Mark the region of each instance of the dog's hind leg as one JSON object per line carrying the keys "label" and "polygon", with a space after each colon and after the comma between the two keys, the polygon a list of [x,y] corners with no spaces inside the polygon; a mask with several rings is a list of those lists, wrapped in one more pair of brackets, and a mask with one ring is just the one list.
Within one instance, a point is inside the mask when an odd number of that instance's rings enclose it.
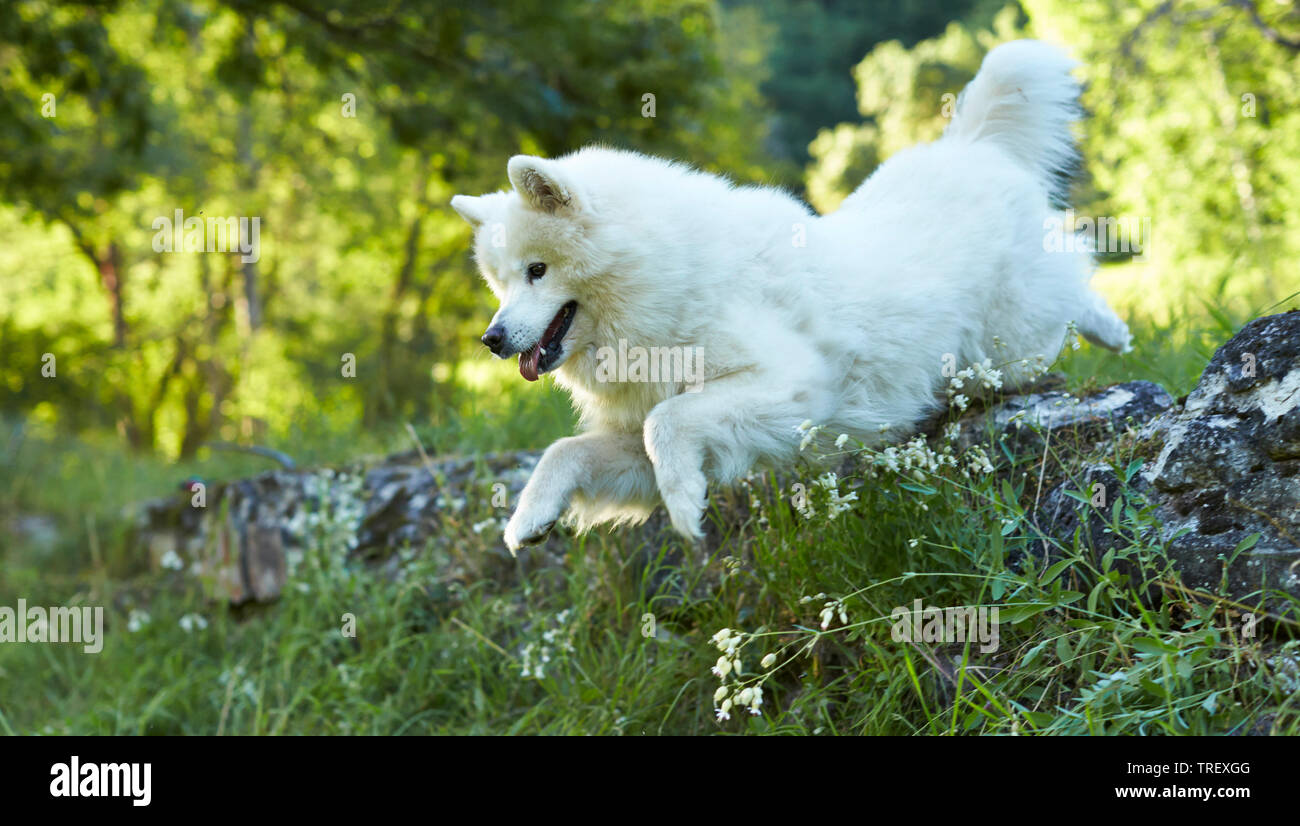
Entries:
{"label": "dog's hind leg", "polygon": [[596,522],[617,519],[629,520],[648,513],[656,498],[654,472],[638,434],[594,431],[556,441],[546,450],[521,494],[519,503],[506,528],[504,538],[512,553],[523,545],[541,542],[572,503],[577,507],[580,530]]}
{"label": "dog's hind leg", "polygon": [[1110,307],[1102,296],[1091,290],[1087,290],[1084,307],[1077,324],[1078,331],[1091,343],[1122,353],[1131,351],[1131,335],[1127,326]]}

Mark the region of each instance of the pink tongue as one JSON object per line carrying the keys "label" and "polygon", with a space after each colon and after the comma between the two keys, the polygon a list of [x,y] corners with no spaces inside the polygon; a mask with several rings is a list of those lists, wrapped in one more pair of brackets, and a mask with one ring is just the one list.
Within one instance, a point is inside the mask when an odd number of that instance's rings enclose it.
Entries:
{"label": "pink tongue", "polygon": [[530,382],[538,380],[538,366],[540,358],[540,349],[541,347],[540,342],[527,352],[521,353],[519,361],[519,367],[521,375]]}

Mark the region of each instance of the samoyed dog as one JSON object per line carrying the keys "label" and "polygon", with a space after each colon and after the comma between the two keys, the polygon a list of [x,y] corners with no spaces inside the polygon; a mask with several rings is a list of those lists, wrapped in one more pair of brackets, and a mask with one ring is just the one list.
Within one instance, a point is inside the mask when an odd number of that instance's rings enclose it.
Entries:
{"label": "samoyed dog", "polygon": [[833,214],[820,216],[782,190],[735,186],[725,178],[633,152],[591,147],[554,160],[520,155],[507,162],[512,191],[452,198],[451,206],[473,226],[476,264],[501,305],[481,341],[499,358],[518,357],[519,371],[530,382],[549,372],[570,394],[580,414],[581,434],[552,443],[538,463],[504,532],[510,550],[541,541],[560,518],[581,531],[597,524],[642,521],[661,502],[681,535],[699,539],[708,483],[730,484],[760,465],[787,466],[799,455],[800,425],[808,420],[871,445],[898,438],[945,404],[946,365],[962,367],[991,358],[1010,388],[1033,378],[1032,364],[1059,354],[1071,323],[1086,339],[1113,350],[1128,349],[1128,327],[1089,286],[1093,256],[1044,242],[1048,226],[1060,227],[1069,175],[1078,162],[1071,124],[1079,113],[1072,61],[1049,45],[1027,39],[995,47],[959,99],[954,117],[940,140],[900,152],[878,168]]}

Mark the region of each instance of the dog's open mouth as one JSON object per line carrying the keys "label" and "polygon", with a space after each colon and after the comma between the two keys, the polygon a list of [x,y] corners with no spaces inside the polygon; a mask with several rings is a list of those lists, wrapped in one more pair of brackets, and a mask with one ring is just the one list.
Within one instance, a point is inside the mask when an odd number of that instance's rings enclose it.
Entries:
{"label": "dog's open mouth", "polygon": [[541,373],[545,372],[555,365],[562,354],[562,342],[572,323],[578,305],[576,301],[570,301],[561,307],[540,339],[533,347],[520,354],[519,367],[521,375],[528,381],[536,381]]}

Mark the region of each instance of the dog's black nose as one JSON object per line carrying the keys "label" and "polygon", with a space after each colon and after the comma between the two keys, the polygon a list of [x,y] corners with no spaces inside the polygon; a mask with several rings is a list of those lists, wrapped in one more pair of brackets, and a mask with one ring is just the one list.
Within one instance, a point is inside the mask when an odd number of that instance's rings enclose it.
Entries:
{"label": "dog's black nose", "polygon": [[504,327],[498,324],[490,327],[481,338],[482,343],[487,346],[493,354],[500,355],[506,339],[506,332]]}

